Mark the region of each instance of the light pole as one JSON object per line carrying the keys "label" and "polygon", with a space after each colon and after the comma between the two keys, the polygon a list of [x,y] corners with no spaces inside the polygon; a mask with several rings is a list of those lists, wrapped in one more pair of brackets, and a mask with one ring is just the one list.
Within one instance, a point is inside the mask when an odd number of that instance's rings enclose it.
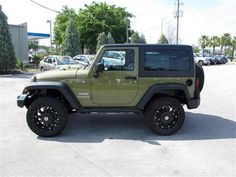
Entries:
{"label": "light pole", "polygon": [[129,43],[129,39],[128,28],[128,16],[126,14],[126,43]]}
{"label": "light pole", "polygon": [[52,21],[51,20],[47,20],[47,23],[51,24],[50,25],[50,52],[52,52]]}

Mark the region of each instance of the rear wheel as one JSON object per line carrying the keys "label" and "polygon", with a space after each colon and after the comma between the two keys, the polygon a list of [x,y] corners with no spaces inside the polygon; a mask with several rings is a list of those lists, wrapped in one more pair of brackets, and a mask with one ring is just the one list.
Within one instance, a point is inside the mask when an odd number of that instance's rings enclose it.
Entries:
{"label": "rear wheel", "polygon": [[183,107],[181,105],[177,99],[169,97],[163,97],[155,100],[150,103],[147,108],[145,112],[145,116],[148,122],[148,124],[151,130],[155,133],[161,135],[170,135],[175,133],[181,128],[183,124],[185,119],[185,115]]}
{"label": "rear wheel", "polygon": [[63,130],[66,125],[67,121],[67,110],[65,106],[55,98],[42,97],[35,100],[30,106],[27,112],[27,123],[30,129],[36,134],[40,136],[47,137],[49,137],[57,135]]}

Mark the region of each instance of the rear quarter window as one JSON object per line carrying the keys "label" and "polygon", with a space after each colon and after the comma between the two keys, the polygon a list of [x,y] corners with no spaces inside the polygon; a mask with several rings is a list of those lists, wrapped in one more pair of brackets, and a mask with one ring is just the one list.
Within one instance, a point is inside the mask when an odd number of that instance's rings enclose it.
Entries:
{"label": "rear quarter window", "polygon": [[172,77],[177,76],[175,77],[184,76],[192,76],[194,75],[193,68],[193,55],[191,51],[191,50],[179,48],[168,49],[166,48],[157,48],[151,47],[153,48],[148,48],[141,50],[141,59],[140,64],[141,62],[140,69],[141,75],[153,77],[159,77],[159,76],[163,77],[167,76],[167,77],[171,76]]}

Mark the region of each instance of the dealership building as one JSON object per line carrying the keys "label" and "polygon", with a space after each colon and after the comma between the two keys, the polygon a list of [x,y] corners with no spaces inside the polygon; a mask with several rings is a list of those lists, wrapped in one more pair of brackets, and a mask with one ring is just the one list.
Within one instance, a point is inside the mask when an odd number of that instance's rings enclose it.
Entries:
{"label": "dealership building", "polygon": [[27,27],[27,23],[22,23],[24,24],[15,25],[9,24],[9,31],[11,35],[12,42],[14,47],[15,53],[16,58],[20,60],[24,63],[28,63],[29,62],[28,51],[29,53],[28,46],[28,40],[35,40],[51,38],[49,34],[40,33],[36,33],[28,32]]}

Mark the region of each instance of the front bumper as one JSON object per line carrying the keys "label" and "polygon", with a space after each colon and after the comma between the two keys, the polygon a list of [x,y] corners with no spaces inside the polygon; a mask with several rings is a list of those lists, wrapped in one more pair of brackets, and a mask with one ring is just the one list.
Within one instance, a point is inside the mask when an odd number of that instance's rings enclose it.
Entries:
{"label": "front bumper", "polygon": [[18,96],[17,99],[17,106],[22,108],[25,104],[24,104],[26,99],[28,95],[29,94],[22,94]]}

